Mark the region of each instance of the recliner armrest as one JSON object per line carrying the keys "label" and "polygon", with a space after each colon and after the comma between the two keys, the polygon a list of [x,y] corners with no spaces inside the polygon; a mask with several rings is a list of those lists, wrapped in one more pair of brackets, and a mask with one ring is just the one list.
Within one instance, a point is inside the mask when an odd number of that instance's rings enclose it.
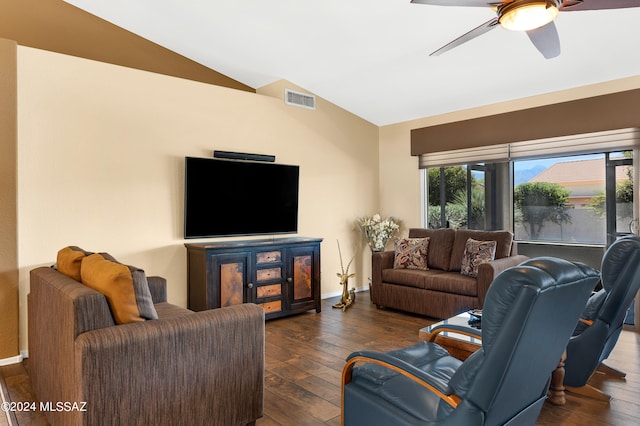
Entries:
{"label": "recliner armrest", "polygon": [[356,363],[361,362],[369,362],[377,364],[390,369],[415,381],[436,395],[454,408],[459,404],[460,398],[453,394],[450,386],[440,378],[432,375],[402,360],[385,353],[370,351],[358,351],[349,355],[346,360],[347,362],[343,369],[342,382],[343,387],[351,381],[352,370]]}
{"label": "recliner armrest", "polygon": [[445,332],[452,332],[461,334],[481,340],[482,338],[481,330],[473,327],[455,324],[441,324],[431,329],[428,341],[433,342],[438,334]]}

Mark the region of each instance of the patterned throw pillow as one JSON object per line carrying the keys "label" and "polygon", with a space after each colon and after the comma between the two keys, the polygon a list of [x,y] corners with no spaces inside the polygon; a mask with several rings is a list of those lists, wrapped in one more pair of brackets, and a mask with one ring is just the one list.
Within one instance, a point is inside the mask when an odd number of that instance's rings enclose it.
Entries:
{"label": "patterned throw pillow", "polygon": [[427,261],[427,253],[429,242],[429,238],[395,238],[394,269],[411,269],[428,270]]}
{"label": "patterned throw pillow", "polygon": [[466,243],[461,266],[461,274],[473,277],[477,277],[479,264],[494,261],[497,243],[496,241],[480,241],[469,238]]}
{"label": "patterned throw pillow", "polygon": [[152,299],[145,273],[140,269],[119,263],[109,255],[97,253],[86,257],[82,261],[81,274],[83,283],[89,287],[105,295],[116,323],[121,324],[149,320],[158,318]]}

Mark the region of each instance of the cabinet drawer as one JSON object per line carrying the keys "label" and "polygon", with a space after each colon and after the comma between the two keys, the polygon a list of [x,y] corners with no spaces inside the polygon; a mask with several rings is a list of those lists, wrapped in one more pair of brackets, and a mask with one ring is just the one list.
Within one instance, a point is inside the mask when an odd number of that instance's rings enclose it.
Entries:
{"label": "cabinet drawer", "polygon": [[282,293],[281,285],[279,284],[275,284],[271,285],[261,286],[257,288],[257,297],[260,298],[281,295]]}
{"label": "cabinet drawer", "polygon": [[273,267],[275,268],[260,269],[256,270],[256,278],[257,282],[261,282],[276,279],[282,278],[282,272],[280,267]]}
{"label": "cabinet drawer", "polygon": [[282,262],[282,255],[281,251],[277,250],[278,251],[260,252],[256,252],[256,263],[259,264],[265,263]]}
{"label": "cabinet drawer", "polygon": [[282,310],[282,304],[280,300],[276,301],[275,301],[264,303],[259,304],[264,310],[266,314],[273,312],[278,312]]}

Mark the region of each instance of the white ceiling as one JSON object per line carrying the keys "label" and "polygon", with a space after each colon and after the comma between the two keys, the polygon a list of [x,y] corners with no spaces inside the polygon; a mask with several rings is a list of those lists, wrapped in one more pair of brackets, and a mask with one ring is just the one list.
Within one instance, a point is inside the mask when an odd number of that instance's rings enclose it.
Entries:
{"label": "white ceiling", "polygon": [[547,60],[533,47],[526,34],[498,28],[440,56],[430,57],[429,53],[495,16],[489,8],[432,6],[412,3],[406,0],[66,0],[76,6],[254,88],[285,79],[377,125],[383,125],[636,75],[640,75],[640,8],[613,10],[561,12],[555,22],[560,37],[562,53],[559,57]]}

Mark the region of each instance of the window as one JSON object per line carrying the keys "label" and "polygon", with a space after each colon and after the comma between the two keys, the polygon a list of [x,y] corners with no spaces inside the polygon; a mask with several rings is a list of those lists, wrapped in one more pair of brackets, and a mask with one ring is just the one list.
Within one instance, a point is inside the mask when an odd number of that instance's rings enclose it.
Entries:
{"label": "window", "polygon": [[611,244],[616,239],[623,235],[634,234],[634,211],[633,204],[634,200],[633,163],[633,151],[627,151],[619,155],[606,155],[606,192],[604,197],[607,222],[607,245]]}
{"label": "window", "polygon": [[468,185],[473,189],[476,185],[474,175],[468,176],[467,170],[467,166],[452,166],[448,167],[432,168],[428,170],[428,191],[427,198],[428,202],[427,207],[428,214],[427,221],[429,228],[442,228],[446,227],[457,228],[466,228],[469,222],[468,193]]}
{"label": "window", "polygon": [[444,227],[486,230],[492,230],[510,228],[508,219],[511,215],[510,178],[510,163],[482,163],[469,165],[434,168],[427,169],[427,201],[426,205],[427,217],[426,222],[429,228],[440,228]]}
{"label": "window", "polygon": [[427,182],[426,222],[430,228],[445,227],[479,229],[513,229],[516,239],[523,241],[607,245],[618,237],[632,232],[633,214],[633,186],[632,151],[520,160],[507,162],[487,163],[428,168],[426,172]]}
{"label": "window", "polygon": [[606,234],[605,210],[591,207],[592,200],[605,193],[605,154],[568,157],[557,157],[540,160],[514,161],[514,232],[516,240],[581,243],[588,244],[606,244]]}

